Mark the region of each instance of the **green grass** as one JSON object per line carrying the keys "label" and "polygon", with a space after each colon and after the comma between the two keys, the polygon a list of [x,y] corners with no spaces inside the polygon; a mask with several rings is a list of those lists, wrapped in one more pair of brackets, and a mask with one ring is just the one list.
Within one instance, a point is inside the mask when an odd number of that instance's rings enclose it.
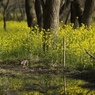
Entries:
{"label": "green grass", "polygon": [[[95,24],[94,24],[88,29],[86,29],[83,25],[81,28],[75,29],[72,28],[72,25],[61,25],[59,28],[59,32],[58,30],[56,38],[52,35],[49,36],[49,38],[48,43],[47,41],[49,48],[44,55],[43,48],[43,42],[42,38],[43,34],[43,31],[39,32],[39,30],[36,26],[35,29],[31,30],[27,27],[27,23],[25,22],[12,22],[14,21],[7,22],[7,31],[4,31],[3,28],[3,23],[1,20],[0,25],[0,58],[1,60],[5,60],[20,59],[29,58],[30,55],[37,56],[41,57],[39,58],[48,59],[51,63],[51,61],[54,62],[56,61],[61,64],[63,63],[63,55],[62,57],[63,49],[63,38],[66,37],[66,64],[73,65],[78,65],[78,64],[83,66],[84,65],[94,67],[94,61],[92,62],[89,57],[85,52],[84,48],[86,48],[90,53],[94,55],[95,51],[95,27],[94,29]],[[54,44],[55,43],[57,44]]]}

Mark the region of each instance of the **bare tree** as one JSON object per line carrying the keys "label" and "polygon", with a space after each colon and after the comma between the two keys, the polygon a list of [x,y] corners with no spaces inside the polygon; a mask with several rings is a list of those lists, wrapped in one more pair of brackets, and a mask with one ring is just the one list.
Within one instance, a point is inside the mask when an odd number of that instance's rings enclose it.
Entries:
{"label": "bare tree", "polygon": [[[20,20],[18,21],[25,19],[25,1],[23,0],[18,1],[20,0],[0,0],[0,8],[1,6],[0,11],[1,12],[3,16],[4,26],[5,31],[6,29],[6,21],[9,20]],[[12,14],[14,15],[11,15]],[[19,14],[20,14],[20,15],[19,16]]]}
{"label": "bare tree", "polygon": [[3,14],[3,16],[4,28],[6,31],[6,18],[7,12],[6,12],[8,7],[9,1],[10,0],[7,0],[5,4],[4,5],[1,1],[1,3],[4,9]]}

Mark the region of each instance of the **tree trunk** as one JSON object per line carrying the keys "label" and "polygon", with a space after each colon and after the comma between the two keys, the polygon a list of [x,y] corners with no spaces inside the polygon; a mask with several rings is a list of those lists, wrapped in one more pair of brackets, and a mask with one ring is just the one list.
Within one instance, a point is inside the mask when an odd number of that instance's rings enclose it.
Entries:
{"label": "tree trunk", "polygon": [[89,27],[91,25],[93,13],[95,9],[95,0],[86,0],[85,5],[83,16],[83,23],[87,26]]}
{"label": "tree trunk", "polygon": [[6,4],[4,8],[3,16],[4,28],[6,31],[6,14],[8,13],[6,13],[9,2],[9,0],[7,0]]}
{"label": "tree trunk", "polygon": [[32,27],[36,26],[37,22],[37,20],[35,8],[35,0],[25,0],[25,5],[27,18],[28,27]]}
{"label": "tree trunk", "polygon": [[68,0],[63,1],[65,0],[61,0],[60,9],[60,21],[63,21],[64,19],[66,25],[70,14],[71,9],[70,11],[70,8],[71,2],[72,1]]}
{"label": "tree trunk", "polygon": [[[79,26],[81,26],[83,13],[84,9],[84,1],[86,0],[79,1],[81,0],[74,0],[71,4],[71,23],[74,23],[74,26],[77,27],[78,25],[77,24],[79,23]],[[76,23],[76,19],[78,22],[78,23]]]}
{"label": "tree trunk", "polygon": [[4,26],[4,30],[6,30],[6,14],[3,14],[3,20]]}
{"label": "tree trunk", "polygon": [[53,31],[57,30],[59,25],[59,14],[60,4],[60,0],[46,0],[46,3],[43,11],[44,19],[43,17],[44,21],[44,29],[47,29],[45,30],[49,29],[53,29]]}
{"label": "tree trunk", "polygon": [[37,23],[41,29],[43,26],[43,14],[42,5],[40,0],[35,0],[35,7],[37,18]]}
{"label": "tree trunk", "polygon": [[55,42],[57,38],[56,35],[56,33],[58,29],[59,25],[59,16],[60,4],[60,0],[46,0],[46,2],[43,8],[43,21],[44,25],[43,28],[47,31],[44,32],[43,39],[44,39],[43,44],[43,49],[45,52],[48,48],[48,46],[49,34],[45,33],[48,31],[51,33],[52,32],[54,36],[53,39],[54,39],[54,43],[57,43]]}
{"label": "tree trunk", "polygon": [[76,18],[75,6],[73,2],[71,4],[71,24],[72,22],[75,26]]}

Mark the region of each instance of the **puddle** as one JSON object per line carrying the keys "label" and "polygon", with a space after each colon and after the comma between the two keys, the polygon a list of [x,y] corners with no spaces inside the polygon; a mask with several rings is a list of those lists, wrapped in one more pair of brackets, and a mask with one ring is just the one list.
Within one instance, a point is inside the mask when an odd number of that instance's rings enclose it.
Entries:
{"label": "puddle", "polygon": [[[57,71],[58,72],[57,74],[55,69],[55,71],[53,70],[43,69],[39,68],[41,69],[35,68],[37,69],[30,68],[32,69],[26,68],[24,68],[20,69],[20,67],[16,68],[12,67],[10,69],[6,68],[5,69],[4,65],[2,69],[0,69],[0,95],[94,95],[95,91],[94,89],[95,85],[93,87],[93,84],[91,85],[87,82],[79,79],[68,78],[70,77],[68,75],[68,77],[61,73]],[[85,84],[89,84],[89,85],[87,85]],[[90,85],[90,88],[88,86]]]}

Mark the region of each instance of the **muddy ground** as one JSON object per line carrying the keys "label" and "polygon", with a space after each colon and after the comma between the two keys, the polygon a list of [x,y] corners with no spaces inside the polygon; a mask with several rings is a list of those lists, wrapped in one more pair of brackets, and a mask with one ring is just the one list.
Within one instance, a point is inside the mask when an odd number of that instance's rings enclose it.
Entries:
{"label": "muddy ground", "polygon": [[61,75],[65,76],[64,75],[69,78],[84,80],[84,81],[88,82],[88,84],[82,85],[80,86],[83,88],[87,88],[93,90],[91,89],[95,89],[95,71],[91,70],[93,71],[90,71],[85,69],[81,69],[69,67],[65,67],[65,69],[63,66],[59,66],[49,65],[36,64],[30,67],[28,66],[15,65],[11,64],[10,65],[8,64],[0,64],[0,76],[3,77],[1,76],[6,76],[10,77],[15,78],[19,76],[23,76],[22,77],[28,74],[42,75],[43,73],[43,75],[50,74],[57,75]]}

